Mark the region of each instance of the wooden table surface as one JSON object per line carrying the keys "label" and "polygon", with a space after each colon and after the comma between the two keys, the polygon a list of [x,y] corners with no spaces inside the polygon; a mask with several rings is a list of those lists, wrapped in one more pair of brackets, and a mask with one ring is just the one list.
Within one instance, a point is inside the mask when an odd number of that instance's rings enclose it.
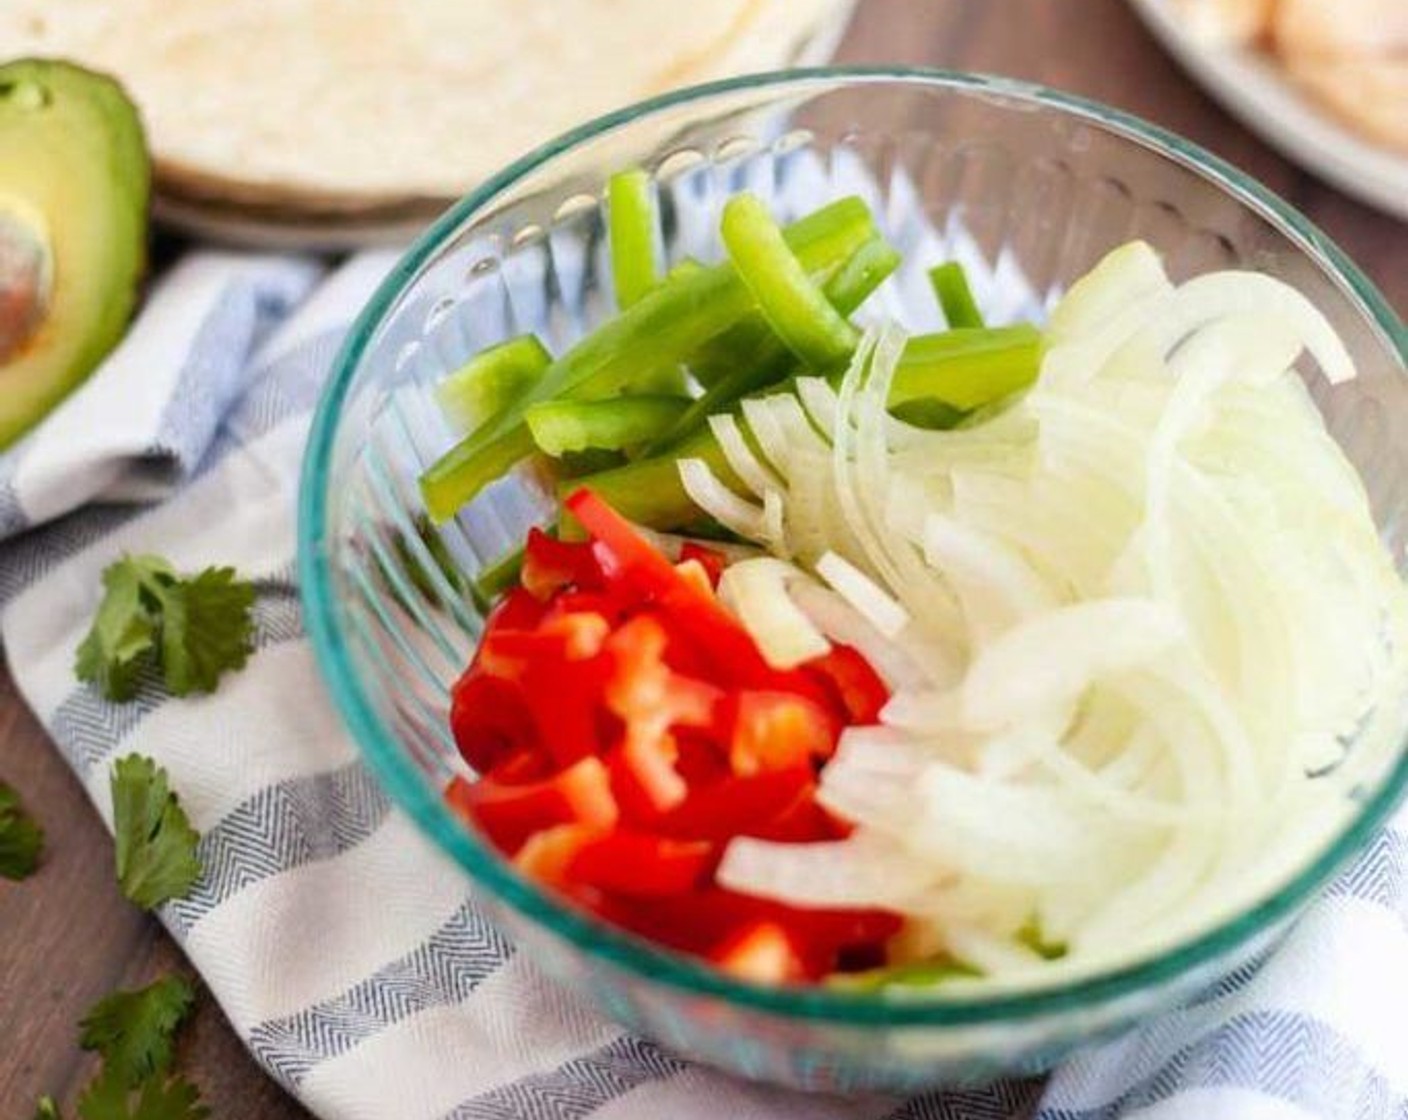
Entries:
{"label": "wooden table surface", "polygon": [[[1408,309],[1408,227],[1348,199],[1291,165],[1226,115],[1168,60],[1119,0],[863,0],[839,61],[925,64],[995,73],[1027,79],[1111,103],[1186,135],[1254,175],[1303,210],[1345,248],[1383,288],[1401,315]],[[71,1117],[78,1092],[93,1072],[94,1061],[76,1047],[76,1022],[89,1005],[114,987],[140,984],[164,971],[187,967],[157,922],[125,903],[114,884],[110,841],[81,791],[0,669],[0,775],[17,787],[48,829],[49,845],[41,873],[21,885],[0,881],[0,1020],[6,1036],[0,1051],[0,1120],[28,1120],[38,1094],[52,1093]],[[200,1085],[216,1119],[279,1120],[308,1115],[266,1080],[244,1051],[208,996],[204,997],[183,1044],[182,1065]]]}

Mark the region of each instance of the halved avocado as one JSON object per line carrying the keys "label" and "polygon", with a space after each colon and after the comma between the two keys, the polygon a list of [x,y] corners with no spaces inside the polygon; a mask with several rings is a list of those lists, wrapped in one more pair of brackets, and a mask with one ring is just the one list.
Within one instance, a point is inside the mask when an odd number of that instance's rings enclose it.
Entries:
{"label": "halved avocado", "polygon": [[146,260],[150,165],[139,114],[118,84],[110,78],[58,60],[19,60],[0,66],[0,450],[14,442],[87,377],[121,337],[133,309]]}

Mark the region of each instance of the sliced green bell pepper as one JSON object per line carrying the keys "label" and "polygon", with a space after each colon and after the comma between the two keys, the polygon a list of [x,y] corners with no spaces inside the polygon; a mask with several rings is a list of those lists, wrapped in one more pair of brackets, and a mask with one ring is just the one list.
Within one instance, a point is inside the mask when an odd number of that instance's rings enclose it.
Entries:
{"label": "sliced green bell pepper", "polygon": [[730,258],[773,330],[803,363],[817,371],[825,371],[845,362],[859,340],[855,328],[835,309],[788,244],[764,203],[755,195],[748,193],[732,196],[724,206],[720,232]]}
{"label": "sliced green bell pepper", "polygon": [[437,385],[434,396],[446,416],[461,432],[470,432],[497,415],[525,393],[551,363],[551,355],[536,335],[527,334],[515,337],[479,352]]}
{"label": "sliced green bell pepper", "polygon": [[[704,342],[728,328],[752,308],[752,295],[729,263],[682,274],[651,289],[639,301],[588,335],[554,361],[514,404],[447,452],[423,474],[419,482],[427,510],[436,522],[449,518],[485,486],[533,450],[534,443],[524,420],[525,409],[536,402],[563,397],[582,399],[609,396],[647,379],[653,371],[676,369]],[[785,232],[786,242],[805,269],[819,270],[849,257],[877,235],[868,210],[858,198],[847,198],[831,204],[792,224]]]}
{"label": "sliced green bell pepper", "polygon": [[568,453],[592,450],[620,450],[632,447],[652,438],[676,421],[689,408],[690,402],[680,397],[640,395],[587,401],[565,399],[540,402],[530,407],[524,415],[537,447],[548,455],[556,458]]}
{"label": "sliced green bell pepper", "polygon": [[950,261],[932,268],[928,273],[930,281],[945,318],[949,329],[982,328],[986,325],[984,318],[975,301],[963,266],[958,261]]}

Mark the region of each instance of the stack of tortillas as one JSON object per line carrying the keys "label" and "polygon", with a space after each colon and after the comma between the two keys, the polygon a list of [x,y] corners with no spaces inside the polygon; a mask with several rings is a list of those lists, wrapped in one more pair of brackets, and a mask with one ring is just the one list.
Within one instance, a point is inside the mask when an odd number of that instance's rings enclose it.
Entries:
{"label": "stack of tortillas", "polygon": [[854,0],[252,0],[248,2],[186,3],[169,0],[3,0],[0,4],[0,56],[62,56],[110,72],[124,82],[144,114],[155,158],[158,192],[165,215],[216,231],[270,235],[253,239],[333,242],[418,223],[533,146],[591,117],[675,87],[739,73],[820,60],[834,48]]}

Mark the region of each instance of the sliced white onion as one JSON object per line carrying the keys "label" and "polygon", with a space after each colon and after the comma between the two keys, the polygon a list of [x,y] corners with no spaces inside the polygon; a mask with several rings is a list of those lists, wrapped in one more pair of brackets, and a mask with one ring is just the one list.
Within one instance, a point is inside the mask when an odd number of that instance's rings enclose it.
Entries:
{"label": "sliced white onion", "polygon": [[717,414],[709,417],[709,425],[730,468],[755,496],[761,497],[768,490],[780,489],[783,484],[775,472],[760,461],[749,446],[735,418],[729,414]]}
{"label": "sliced white onion", "polygon": [[885,637],[894,638],[908,625],[910,619],[903,607],[874,581],[863,572],[837,553],[827,552],[816,562],[816,569],[823,579]]}
{"label": "sliced white onion", "polygon": [[1167,605],[1141,599],[1110,599],[1063,606],[1004,633],[978,654],[963,683],[962,708],[966,725],[976,730],[997,730],[1031,713],[1046,712],[1055,706],[1072,701],[1096,679],[1140,667],[1175,645],[1184,635],[1177,616]]}
{"label": "sliced white onion", "polygon": [[831,647],[829,641],[793,600],[789,585],[795,583],[811,583],[810,578],[794,566],[778,559],[764,557],[733,563],[725,569],[718,585],[719,597],[733,611],[756,642],[765,659],[772,667],[785,670],[827,653]]}
{"label": "sliced white onion", "polygon": [[795,584],[790,589],[796,603],[831,641],[853,647],[880,675],[891,689],[930,686],[939,681],[947,683],[957,679],[958,665],[955,652],[946,648],[925,647],[916,648],[910,643],[888,638],[870,621],[836,592],[817,583],[808,581]]}
{"label": "sliced white onion", "polygon": [[902,910],[936,884],[943,875],[930,864],[914,858],[897,845],[877,835],[869,834],[862,838],[804,844],[782,843],[744,837],[729,842],[716,874],[721,886],[746,894],[757,895],[801,907],[883,907]]}
{"label": "sliced white onion", "polygon": [[1015,549],[973,527],[940,513],[930,513],[924,521],[923,542],[926,559],[945,576],[958,598],[976,646],[982,646],[1021,621],[1054,608],[1059,600],[1049,584]]}
{"label": "sliced white onion", "polygon": [[767,536],[763,510],[739,496],[714,475],[707,463],[699,459],[682,459],[677,464],[684,490],[694,503],[728,529],[743,537],[757,541],[764,541]]}
{"label": "sliced white onion", "polygon": [[[743,419],[714,425],[726,458],[762,508],[721,486],[702,464],[688,469],[690,493],[723,523],[817,573],[830,587],[771,568],[743,569],[723,592],[776,664],[793,664],[828,639],[858,648],[894,691],[877,727],[847,730],[821,777],[818,802],[857,826],[848,840],[807,850],[747,840],[730,848],[721,875],[737,888],[805,905],[893,905],[910,919],[893,954],[950,953],[988,973],[978,984],[1019,986],[1085,975],[1163,948],[1253,903],[1317,852],[1354,809],[1349,793],[1379,780],[1397,755],[1408,708],[1408,593],[1380,543],[1362,482],[1335,442],[1293,364],[1307,348],[1332,384],[1353,376],[1349,356],[1322,315],[1286,284],[1248,273],[1213,273],[1174,288],[1147,244],[1115,251],[1054,308],[1040,380],[1027,394],[952,431],[927,431],[893,420],[885,406],[905,338],[892,324],[867,331],[837,389],[816,377],[743,407]],[[1034,918],[1044,938],[1069,944],[1062,962],[1043,961],[1024,941]]]}
{"label": "sliced white onion", "polygon": [[1112,251],[1091,270],[1072,285],[1050,314],[1048,329],[1053,340],[1088,337],[1130,306],[1169,290],[1170,284],[1158,254],[1145,241],[1133,241]]}
{"label": "sliced white onion", "polygon": [[784,432],[766,398],[744,397],[741,406],[744,418],[755,441],[774,469],[784,477],[789,476],[792,452]]}

